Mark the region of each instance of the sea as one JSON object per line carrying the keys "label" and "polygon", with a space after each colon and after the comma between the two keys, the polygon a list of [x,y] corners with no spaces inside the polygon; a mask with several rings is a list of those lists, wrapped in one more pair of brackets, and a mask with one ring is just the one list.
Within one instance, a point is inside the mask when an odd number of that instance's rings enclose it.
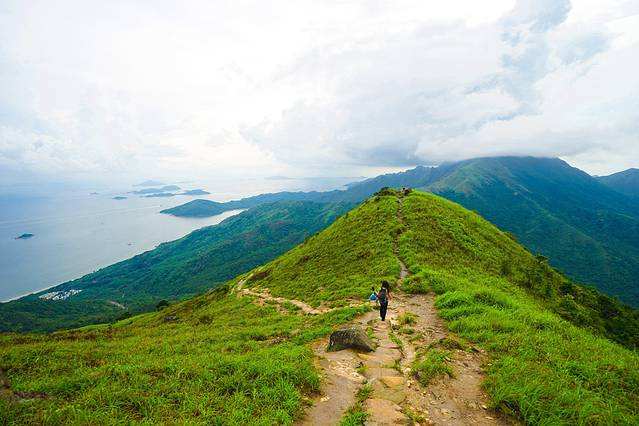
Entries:
{"label": "sea", "polygon": [[[181,218],[159,213],[161,210],[179,205],[194,199],[210,199],[216,201],[226,201],[256,194],[288,190],[293,191],[326,190],[342,188],[354,178],[331,178],[295,179],[279,177],[264,179],[238,179],[203,182],[192,181],[184,183],[164,182],[178,185],[182,189],[203,189],[209,191],[210,195],[200,196],[177,195],[172,197],[146,198],[129,192],[142,187],[103,188],[98,190],[59,189],[43,194],[0,195],[0,301],[4,302],[30,294],[79,277],[154,248],[161,243],[177,239],[197,229],[217,224],[240,211],[231,211],[208,218]],[[34,235],[27,239],[15,239],[26,233]],[[118,200],[116,196],[127,197]]]}

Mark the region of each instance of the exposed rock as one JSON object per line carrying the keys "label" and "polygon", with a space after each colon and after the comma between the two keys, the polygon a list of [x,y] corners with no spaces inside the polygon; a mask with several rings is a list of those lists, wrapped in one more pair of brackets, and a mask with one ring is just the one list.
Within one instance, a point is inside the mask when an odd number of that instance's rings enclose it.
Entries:
{"label": "exposed rock", "polygon": [[350,348],[367,352],[370,352],[375,350],[373,342],[371,340],[361,327],[353,326],[354,327],[342,328],[332,333],[329,340],[328,351],[337,351]]}
{"label": "exposed rock", "polygon": [[374,399],[387,400],[397,404],[401,404],[407,397],[407,393],[403,386],[395,387],[392,388],[387,386],[379,380],[374,380],[372,383],[372,398]]}
{"label": "exposed rock", "polygon": [[396,388],[401,387],[405,384],[406,380],[403,376],[385,376],[380,378],[380,379],[387,387],[392,388]]}
{"label": "exposed rock", "polygon": [[371,398],[366,401],[366,407],[367,411],[370,415],[366,422],[366,426],[379,425],[395,425],[406,424],[407,420],[406,416],[401,411],[401,407],[394,402],[384,399]]}
{"label": "exposed rock", "polygon": [[163,319],[164,322],[176,322],[178,319],[178,317],[173,315],[167,315],[169,316],[165,316]]}

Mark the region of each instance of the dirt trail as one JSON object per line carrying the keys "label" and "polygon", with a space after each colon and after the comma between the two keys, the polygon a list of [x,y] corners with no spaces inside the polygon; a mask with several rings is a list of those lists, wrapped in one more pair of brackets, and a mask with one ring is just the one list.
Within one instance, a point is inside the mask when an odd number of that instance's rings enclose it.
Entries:
{"label": "dirt trail", "polygon": [[[269,289],[261,288],[246,288],[245,286],[246,282],[250,280],[254,274],[254,272],[238,282],[232,290],[232,292],[241,295],[246,295],[255,297],[258,304],[262,305],[266,302],[274,302],[278,307],[280,309],[285,312],[281,305],[289,303],[300,309],[304,314],[313,315],[317,315],[325,313],[337,308],[320,307],[315,308],[302,301],[294,299],[289,299],[271,295]],[[354,303],[348,306],[355,306],[363,304],[360,302],[358,303]],[[256,273],[260,272],[262,268],[257,268]]]}
{"label": "dirt trail", "polygon": [[[497,425],[512,424],[513,422],[493,410],[488,409],[489,399],[480,387],[483,380],[482,365],[486,355],[476,348],[471,347],[467,349],[446,349],[451,352],[449,364],[454,374],[452,378],[445,376],[434,379],[427,387],[423,387],[413,377],[407,384],[407,397],[403,404],[404,410],[421,416],[423,424],[449,425]],[[391,322],[405,312],[410,312],[416,315],[416,323],[409,326],[414,332],[409,336],[421,336],[411,341],[399,332],[398,335],[404,346],[404,357],[401,363],[401,369],[408,377],[412,374],[410,368],[418,350],[432,345],[436,347],[449,334],[443,322],[437,315],[433,295],[410,295],[399,293],[395,296]]]}
{"label": "dirt trail", "polygon": [[246,288],[239,289],[240,294],[246,295],[250,295],[255,297],[262,302],[266,301],[270,301],[279,304],[289,303],[294,305],[300,309],[304,314],[316,315],[328,312],[332,309],[329,308],[322,307],[318,308],[314,308],[304,302],[298,300],[292,299],[288,299],[280,297],[273,296],[269,293],[268,289],[264,289],[260,292]]}

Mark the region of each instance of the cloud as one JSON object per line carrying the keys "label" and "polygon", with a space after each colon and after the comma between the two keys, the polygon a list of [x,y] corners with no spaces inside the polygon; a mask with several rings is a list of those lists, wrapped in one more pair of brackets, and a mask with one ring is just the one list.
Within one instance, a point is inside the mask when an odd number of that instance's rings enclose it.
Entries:
{"label": "cloud", "polygon": [[486,155],[521,154],[561,156],[598,172],[639,165],[617,153],[635,149],[639,133],[637,127],[639,32],[634,29],[638,11],[632,2],[619,0],[603,5],[585,0],[504,0],[488,2],[402,0],[397,2],[342,1],[334,2],[302,1],[267,5],[257,0],[244,2],[191,2],[187,8],[176,2],[117,2],[117,9],[98,2],[72,1],[35,3],[8,1],[0,9],[0,169],[19,172],[99,176],[129,176],[132,181],[147,175],[199,176],[232,173],[256,174],[349,174]]}
{"label": "cloud", "polygon": [[[604,23],[566,23],[572,9],[569,1],[518,1],[514,8],[495,21],[484,25],[467,26],[459,22],[437,25],[427,24],[388,36],[369,37],[342,49],[325,49],[301,60],[306,69],[298,64],[293,72],[311,80],[314,86],[330,89],[319,96],[294,105],[280,117],[254,128],[250,138],[274,151],[276,157],[286,162],[303,164],[335,161],[356,165],[405,166],[490,155],[527,155],[562,156],[588,167],[596,162],[584,162],[584,158],[615,158],[616,163],[608,163],[608,169],[630,166],[633,161],[620,163],[613,153],[636,145],[638,132],[624,123],[636,122],[638,111],[631,106],[639,88],[636,77],[628,75],[639,63],[627,54],[638,51],[637,44],[622,50],[610,50],[614,38]],[[329,76],[323,75],[326,69],[334,72]]]}

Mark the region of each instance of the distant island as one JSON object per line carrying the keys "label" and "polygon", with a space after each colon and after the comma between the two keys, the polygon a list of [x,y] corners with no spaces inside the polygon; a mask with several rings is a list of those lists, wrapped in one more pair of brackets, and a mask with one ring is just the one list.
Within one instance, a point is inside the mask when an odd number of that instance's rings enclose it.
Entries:
{"label": "distant island", "polygon": [[146,195],[142,196],[145,198],[160,197],[172,197],[176,195],[176,194],[168,192],[161,192],[157,193],[153,193]]}
{"label": "distant island", "polygon": [[178,195],[194,195],[192,196],[199,195],[208,195],[211,193],[202,189],[195,189],[193,190],[186,190],[180,194]]}
{"label": "distant island", "polygon": [[34,234],[30,233],[24,233],[19,236],[15,237],[16,240],[21,239],[28,239],[34,237]]}
{"label": "distant island", "polygon": [[140,190],[134,191],[132,191],[132,193],[140,195],[152,194],[161,193],[166,193],[180,190],[181,188],[179,186],[173,185],[166,185],[162,187],[145,188]]}
{"label": "distant island", "polygon": [[178,206],[160,211],[160,213],[181,217],[208,217],[220,214],[231,209],[223,203],[220,203],[208,200],[197,199]]}
{"label": "distant island", "polygon": [[132,185],[135,187],[143,187],[162,186],[166,184],[164,183],[159,181],[153,180],[147,180],[137,184]]}
{"label": "distant island", "polygon": [[123,200],[128,198],[125,196],[116,196],[111,199],[118,200]]}

